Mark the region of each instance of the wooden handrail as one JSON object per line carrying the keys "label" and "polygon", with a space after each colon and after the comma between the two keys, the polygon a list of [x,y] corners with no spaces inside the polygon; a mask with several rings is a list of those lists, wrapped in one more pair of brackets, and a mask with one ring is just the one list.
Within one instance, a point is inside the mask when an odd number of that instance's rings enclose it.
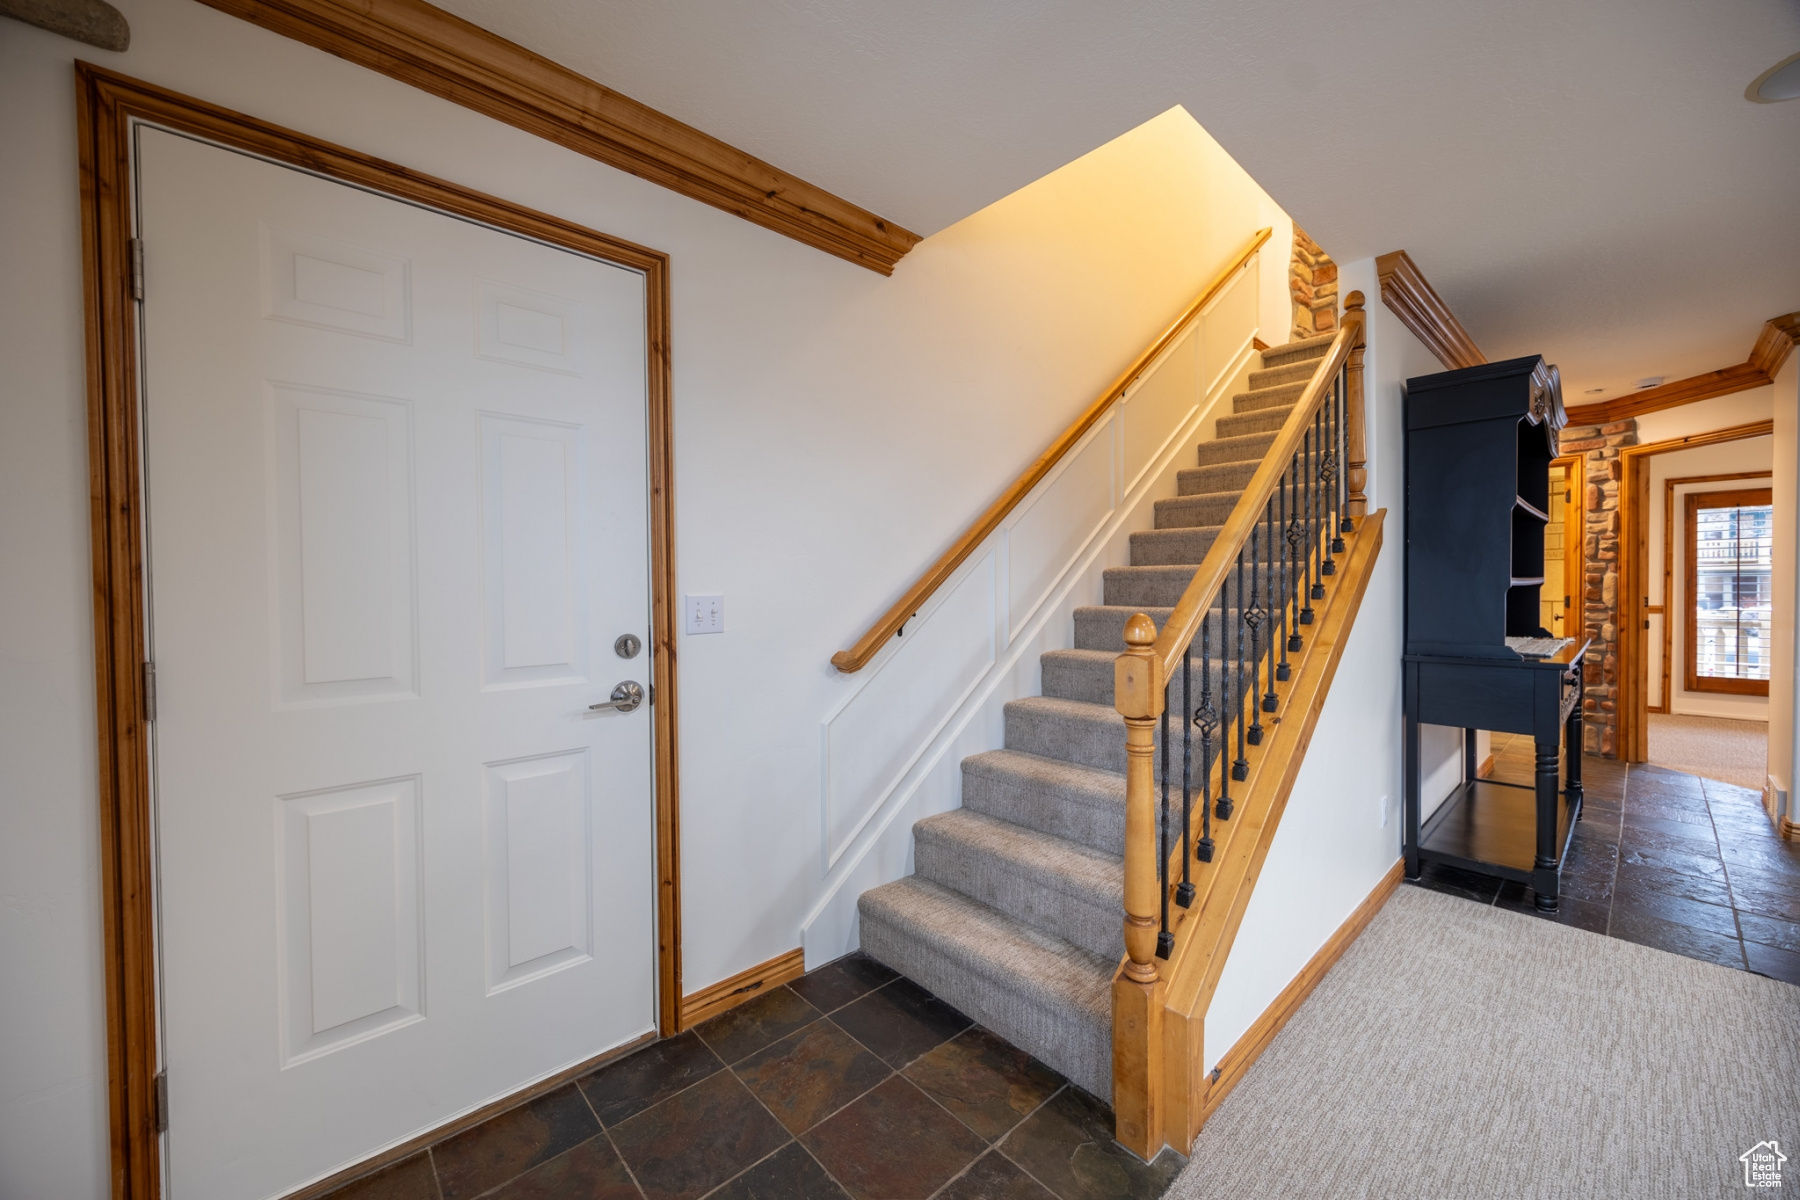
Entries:
{"label": "wooden handrail", "polygon": [[1363,319],[1360,313],[1349,311],[1338,333],[1220,531],[1152,647],[1158,680],[1168,679],[1185,650],[1199,630],[1200,621],[1270,499],[1332,387],[1336,377],[1362,339]]}
{"label": "wooden handrail", "polygon": [[830,662],[842,673],[855,672],[867,664],[884,644],[901,629],[948,578],[1101,417],[1158,356],[1183,335],[1205,307],[1220,294],[1271,236],[1270,227],[1259,230],[1207,287],[1143,353],[1052,444],[850,648],[834,654]]}

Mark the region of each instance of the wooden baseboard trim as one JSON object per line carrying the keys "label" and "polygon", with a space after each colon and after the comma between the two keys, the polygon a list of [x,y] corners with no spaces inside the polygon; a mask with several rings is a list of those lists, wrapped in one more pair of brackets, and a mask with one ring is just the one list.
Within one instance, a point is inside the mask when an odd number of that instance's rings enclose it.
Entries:
{"label": "wooden baseboard trim", "polygon": [[1205,1123],[1320,982],[1353,943],[1401,883],[1404,863],[1398,859],[1384,874],[1373,890],[1244,1034],[1216,1063],[1216,1076],[1206,1084],[1197,1129]]}
{"label": "wooden baseboard trim", "polygon": [[1783,816],[1780,823],[1780,834],[1783,839],[1791,841],[1800,838],[1800,825]]}
{"label": "wooden baseboard trim", "polygon": [[1491,777],[1495,767],[1495,756],[1491,753],[1482,761],[1477,770],[1477,774],[1478,778],[1487,778]]}
{"label": "wooden baseboard trim", "polygon": [[285,1196],[282,1200],[316,1200],[348,1184],[372,1175],[396,1163],[504,1112],[527,1103],[610,1062],[624,1057],[656,1040],[659,1035],[651,1031],[589,1059],[576,1064],[447,1122]]}
{"label": "wooden baseboard trim", "polygon": [[749,999],[767,989],[779,986],[804,974],[804,954],[799,947],[682,998],[679,1027],[684,1030],[719,1014]]}

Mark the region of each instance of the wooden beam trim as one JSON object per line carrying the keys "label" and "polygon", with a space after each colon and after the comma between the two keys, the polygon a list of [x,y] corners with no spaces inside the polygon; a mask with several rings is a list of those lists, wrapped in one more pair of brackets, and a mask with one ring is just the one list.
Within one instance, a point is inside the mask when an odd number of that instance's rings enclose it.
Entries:
{"label": "wooden beam trim", "polygon": [[1749,361],[1723,369],[1645,389],[1602,402],[1565,408],[1569,426],[1606,424],[1767,385],[1773,378]]}
{"label": "wooden beam trim", "polygon": [[921,236],[533,52],[421,0],[201,0],[209,6],[366,67],[887,276]]}
{"label": "wooden beam trim", "polygon": [[1759,369],[1772,379],[1780,370],[1797,343],[1800,343],[1800,312],[1792,312],[1771,319],[1764,323],[1753,346],[1748,359],[1749,364]]}
{"label": "wooden beam trim", "polygon": [[1475,344],[1468,332],[1404,250],[1398,250],[1377,257],[1376,268],[1382,301],[1433,353],[1447,369],[1456,369],[1482,364],[1489,361]]}
{"label": "wooden beam trim", "polygon": [[680,1028],[686,1030],[756,996],[797,978],[805,972],[803,948],[796,948],[770,960],[756,965],[683,998],[681,1003]]}

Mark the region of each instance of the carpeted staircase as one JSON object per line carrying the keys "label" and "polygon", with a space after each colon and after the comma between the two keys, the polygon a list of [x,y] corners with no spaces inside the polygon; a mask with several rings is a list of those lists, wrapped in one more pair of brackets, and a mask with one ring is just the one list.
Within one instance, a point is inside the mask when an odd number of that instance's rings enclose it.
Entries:
{"label": "carpeted staircase", "polygon": [[1111,1096],[1111,980],[1123,954],[1124,722],[1113,706],[1114,659],[1124,650],[1123,627],[1131,615],[1142,610],[1162,627],[1333,339],[1329,334],[1263,351],[1263,369],[1250,372],[1250,391],[1233,397],[1233,414],[1216,420],[1216,438],[1198,445],[1198,466],[1178,472],[1178,496],[1155,502],[1154,528],[1130,534],[1131,565],[1104,571],[1104,605],[1075,610],[1075,648],[1041,655],[1042,695],[1013,701],[1005,708],[1005,747],[963,761],[962,807],[915,823],[915,875],[867,891],[859,899],[862,948],[1104,1099]]}

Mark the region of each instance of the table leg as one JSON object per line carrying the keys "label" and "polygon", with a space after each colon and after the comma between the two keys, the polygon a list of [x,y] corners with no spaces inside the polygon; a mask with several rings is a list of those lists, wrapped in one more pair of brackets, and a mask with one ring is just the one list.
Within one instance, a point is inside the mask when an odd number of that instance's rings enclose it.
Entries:
{"label": "table leg", "polygon": [[1416,880],[1420,875],[1419,845],[1420,829],[1420,738],[1418,721],[1409,716],[1404,722],[1403,809],[1403,837],[1404,871],[1407,878]]}
{"label": "table leg", "polygon": [[1559,748],[1557,734],[1553,732],[1548,739],[1540,733],[1535,740],[1536,830],[1536,847],[1533,876],[1536,907],[1542,911],[1556,911],[1558,907],[1559,874],[1557,835],[1558,831],[1558,766]]}
{"label": "table leg", "polygon": [[1575,816],[1577,820],[1581,819],[1583,794],[1582,775],[1582,763],[1584,728],[1583,710],[1584,700],[1584,689],[1580,682],[1581,673],[1578,669],[1576,700],[1565,727],[1565,787],[1570,802],[1575,808]]}

